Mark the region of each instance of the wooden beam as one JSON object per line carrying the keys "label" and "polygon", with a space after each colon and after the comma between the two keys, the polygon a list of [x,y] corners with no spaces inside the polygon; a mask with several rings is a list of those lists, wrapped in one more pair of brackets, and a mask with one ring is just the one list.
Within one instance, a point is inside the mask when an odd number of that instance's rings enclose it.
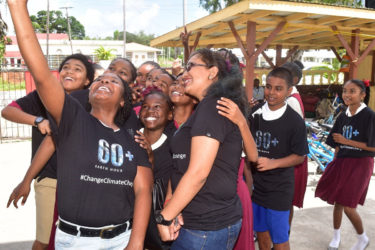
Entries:
{"label": "wooden beam", "polygon": [[287,22],[295,21],[298,20],[303,19],[310,16],[312,16],[315,14],[305,13],[294,13],[296,14],[292,14],[290,15],[285,18]]}
{"label": "wooden beam", "polygon": [[336,26],[334,25],[330,27],[332,28],[332,29],[336,34],[337,32],[336,36],[346,50],[346,51],[348,55],[351,59],[352,61],[356,59],[356,55],[354,53],[351,48],[343,37],[339,32],[338,34],[338,30]]}
{"label": "wooden beam", "polygon": [[235,27],[232,21],[229,21],[228,24],[236,41],[237,41],[237,43],[243,54],[245,58],[250,56],[249,55],[247,52],[247,51],[244,46],[240,37],[237,32]]}
{"label": "wooden beam", "polygon": [[357,75],[358,69],[358,65],[355,63],[358,61],[359,53],[359,36],[360,30],[358,29],[356,29],[352,31],[351,48],[353,52],[355,57],[353,58],[352,59],[349,65],[349,79],[355,79]]}
{"label": "wooden beam", "polygon": [[245,56],[246,60],[246,70],[245,81],[246,83],[245,88],[248,100],[251,100],[253,96],[253,88],[254,84],[253,84],[255,76],[255,64],[257,57],[250,57],[249,55],[254,53],[256,46],[255,41],[256,43],[256,23],[251,21],[247,21],[247,29],[246,44],[247,56]]}
{"label": "wooden beam", "polygon": [[338,53],[335,47],[332,46],[330,47],[332,51],[333,52],[340,63],[342,62],[342,58]]}
{"label": "wooden beam", "polygon": [[276,47],[276,65],[278,68],[281,64],[282,58],[282,46],[281,44],[277,44]]}
{"label": "wooden beam", "polygon": [[265,59],[271,68],[275,68],[276,67],[272,61],[264,51],[261,52],[262,55]]}
{"label": "wooden beam", "polygon": [[286,57],[282,59],[282,60],[278,66],[280,66],[287,62],[287,61],[296,51],[299,47],[297,44],[296,46],[295,46],[292,48],[288,50]]}
{"label": "wooden beam", "polygon": [[196,47],[198,46],[199,40],[201,36],[201,32],[198,32],[195,39],[194,44],[190,49],[190,55],[194,50],[195,52]]}
{"label": "wooden beam", "polygon": [[285,26],[286,22],[280,22],[276,27],[271,33],[263,42],[254,54],[251,55],[252,57],[257,58],[261,52],[262,51],[264,50],[282,29]]}
{"label": "wooden beam", "polygon": [[375,81],[375,51],[373,51],[372,54],[372,67],[371,82],[374,83]]}
{"label": "wooden beam", "polygon": [[344,20],[346,20],[350,19],[350,17],[334,16],[328,16],[321,18],[315,21],[316,24],[319,25],[323,25],[332,23]]}
{"label": "wooden beam", "polygon": [[374,38],[364,51],[357,61],[358,62],[354,62],[358,65],[362,62],[372,49],[373,47],[374,49],[375,44],[375,40]]}

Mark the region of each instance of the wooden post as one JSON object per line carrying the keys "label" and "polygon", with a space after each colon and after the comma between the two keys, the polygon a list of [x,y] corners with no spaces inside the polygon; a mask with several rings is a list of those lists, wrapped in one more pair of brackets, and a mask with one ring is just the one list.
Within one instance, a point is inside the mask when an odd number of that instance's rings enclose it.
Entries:
{"label": "wooden post", "polygon": [[330,47],[332,51],[333,52],[340,63],[342,62],[342,60],[341,56],[340,56],[335,48],[335,47],[332,46]]}
{"label": "wooden post", "polygon": [[278,44],[276,46],[276,67],[277,67],[281,66],[282,56],[282,45]]}
{"label": "wooden post", "polygon": [[289,58],[296,52],[299,47],[297,44],[296,46],[295,46],[291,49],[288,50],[286,57],[281,60],[280,65],[277,66],[280,66],[286,63]]}
{"label": "wooden post", "polygon": [[360,30],[358,29],[356,29],[352,31],[351,44],[351,48],[355,58],[352,59],[349,65],[349,79],[353,79],[356,78],[358,70],[358,65],[355,63],[358,61],[359,55],[359,34]]}
{"label": "wooden post", "polygon": [[255,63],[256,61],[258,56],[254,56],[254,52],[256,48],[256,23],[254,22],[248,21],[247,24],[246,48],[247,50],[248,56],[246,62],[246,73],[245,77],[246,85],[246,91],[249,102],[252,98],[253,96],[253,91],[255,75]]}
{"label": "wooden post", "polygon": [[375,81],[375,51],[373,51],[372,54],[372,67],[371,82],[374,83]]}

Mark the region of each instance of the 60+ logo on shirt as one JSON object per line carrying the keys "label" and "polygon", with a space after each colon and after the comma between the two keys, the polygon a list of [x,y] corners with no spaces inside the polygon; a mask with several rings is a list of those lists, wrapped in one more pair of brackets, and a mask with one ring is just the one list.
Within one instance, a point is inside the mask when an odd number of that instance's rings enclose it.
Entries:
{"label": "60+ logo on shirt", "polygon": [[[100,139],[98,143],[98,161],[104,164],[107,164],[111,160],[112,165],[116,167],[120,167],[123,165],[124,161],[124,156],[123,149],[121,145],[115,143],[110,145],[106,140],[102,139]],[[127,157],[130,162],[134,157],[130,151],[129,150],[125,155],[126,159]]]}

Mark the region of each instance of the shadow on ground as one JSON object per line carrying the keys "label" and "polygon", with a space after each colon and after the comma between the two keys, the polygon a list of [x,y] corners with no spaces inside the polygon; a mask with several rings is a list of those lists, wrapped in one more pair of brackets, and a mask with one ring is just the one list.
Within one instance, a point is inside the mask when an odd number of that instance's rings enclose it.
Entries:
{"label": "shadow on ground", "polygon": [[33,241],[25,241],[21,242],[16,242],[4,243],[0,244],[0,250],[28,250],[32,248]]}

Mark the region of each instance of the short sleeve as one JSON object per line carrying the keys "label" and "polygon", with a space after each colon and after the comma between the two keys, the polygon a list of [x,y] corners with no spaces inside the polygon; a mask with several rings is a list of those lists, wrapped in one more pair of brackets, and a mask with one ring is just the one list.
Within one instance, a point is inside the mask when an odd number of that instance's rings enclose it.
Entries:
{"label": "short sleeve", "polygon": [[48,118],[50,122],[51,129],[53,134],[53,136],[57,144],[59,140],[57,139],[67,136],[70,132],[72,128],[77,122],[82,121],[82,115],[84,115],[88,114],[79,103],[77,100],[66,94],[65,94],[63,110],[62,109],[62,114],[59,125],[56,124],[56,122],[53,117],[49,114],[48,113]]}
{"label": "short sleeve", "polygon": [[367,136],[369,140],[368,139],[367,146],[370,147],[375,147],[375,113],[373,112],[371,112],[371,117],[368,126]]}
{"label": "short sleeve", "polygon": [[25,96],[16,100],[16,103],[21,107],[22,111],[23,111],[31,115],[40,116],[46,117],[46,114],[45,109],[41,101],[37,92],[38,91],[34,91]]}
{"label": "short sleeve", "polygon": [[308,154],[309,150],[308,151],[307,138],[306,127],[301,117],[297,117],[295,118],[299,118],[296,122],[296,126],[294,126],[295,129],[293,130],[291,143],[291,151],[295,154],[300,155],[304,155]]}
{"label": "short sleeve", "polygon": [[219,115],[216,107],[218,98],[208,98],[203,99],[196,110],[194,114],[194,118],[191,130],[191,136],[206,136],[217,140],[221,143],[224,141],[225,137],[230,130],[231,124],[235,125],[229,120],[223,116]]}
{"label": "short sleeve", "polygon": [[134,143],[135,147],[136,158],[136,162],[137,166],[140,166],[147,167],[151,168],[151,164],[148,157],[147,151],[139,146],[138,143]]}

